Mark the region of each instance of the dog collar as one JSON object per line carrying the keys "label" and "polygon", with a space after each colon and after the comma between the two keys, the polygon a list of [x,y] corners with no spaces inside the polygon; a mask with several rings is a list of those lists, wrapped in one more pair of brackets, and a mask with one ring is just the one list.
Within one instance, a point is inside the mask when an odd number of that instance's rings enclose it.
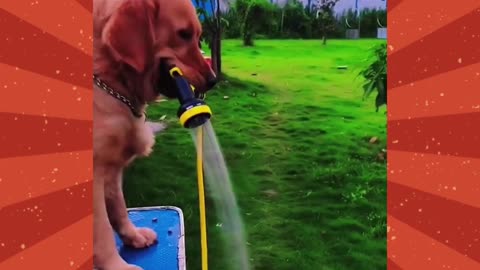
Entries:
{"label": "dog collar", "polygon": [[139,113],[130,100],[116,91],[111,88],[96,75],[94,73],[93,78],[94,82],[97,86],[108,94],[119,100],[123,103],[128,106],[135,117],[140,118],[146,113],[143,114]]}

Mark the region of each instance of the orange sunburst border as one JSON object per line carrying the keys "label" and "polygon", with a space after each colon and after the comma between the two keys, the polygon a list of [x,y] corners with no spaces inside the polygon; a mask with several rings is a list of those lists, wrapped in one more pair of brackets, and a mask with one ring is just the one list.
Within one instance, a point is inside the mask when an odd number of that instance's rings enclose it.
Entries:
{"label": "orange sunburst border", "polygon": [[0,218],[2,222],[0,233],[0,269],[86,269],[93,270],[92,175],[92,92],[91,88],[92,60],[92,1],[77,0],[57,1],[19,1],[3,1],[0,5],[0,20],[2,27],[0,34],[0,122],[3,127],[0,138]]}
{"label": "orange sunburst border", "polygon": [[480,121],[480,33],[477,25],[480,20],[480,3],[475,0],[466,0],[461,3],[449,1],[390,0],[388,4],[388,83],[389,87],[388,130],[388,225],[387,229],[388,269],[480,269],[480,180],[480,147],[480,136],[475,131]]}

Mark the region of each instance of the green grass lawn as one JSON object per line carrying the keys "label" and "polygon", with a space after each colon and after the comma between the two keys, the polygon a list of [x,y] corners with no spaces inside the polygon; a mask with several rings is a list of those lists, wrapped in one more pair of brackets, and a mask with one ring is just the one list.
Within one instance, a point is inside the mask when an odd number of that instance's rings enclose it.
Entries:
{"label": "green grass lawn", "polygon": [[[223,66],[227,79],[208,95],[207,102],[215,113],[212,122],[222,147],[245,223],[253,269],[295,270],[368,270],[386,269],[386,163],[377,157],[385,146],[386,134],[386,117],[383,111],[375,113],[374,98],[362,101],[361,78],[357,78],[358,70],[364,67],[371,47],[383,41],[372,40],[352,41],[329,41],[328,46],[321,46],[320,41],[261,40],[256,42],[256,47],[244,48],[237,39],[223,42]],[[158,137],[154,154],[148,159],[137,161],[126,173],[126,194],[129,206],[173,205],[182,208],[185,214],[188,270],[200,270],[200,252],[198,206],[194,147],[189,133],[178,125],[176,115],[179,102],[171,101],[150,107],[149,115],[154,121],[166,114],[171,127]],[[210,270],[228,270],[228,261],[225,257],[213,205],[209,201],[209,252]],[[336,65],[348,65],[348,71],[337,70]],[[380,139],[375,145],[368,142],[374,136]]]}

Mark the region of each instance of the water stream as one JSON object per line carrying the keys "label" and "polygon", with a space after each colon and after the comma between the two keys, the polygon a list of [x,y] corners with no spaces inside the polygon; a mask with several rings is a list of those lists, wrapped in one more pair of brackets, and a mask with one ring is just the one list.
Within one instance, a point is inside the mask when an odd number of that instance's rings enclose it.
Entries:
{"label": "water stream", "polygon": [[[210,121],[209,121],[202,126],[190,131],[198,151],[198,129],[202,128],[203,136],[203,152],[204,174],[206,189],[206,196],[210,197],[214,202],[218,221],[225,247],[223,256],[227,256],[230,260],[230,269],[239,270],[250,270],[249,258],[246,244],[247,246],[243,223],[237,203],[235,195],[233,191],[227,167],[218,141]],[[209,213],[207,208],[207,216],[213,217]]]}

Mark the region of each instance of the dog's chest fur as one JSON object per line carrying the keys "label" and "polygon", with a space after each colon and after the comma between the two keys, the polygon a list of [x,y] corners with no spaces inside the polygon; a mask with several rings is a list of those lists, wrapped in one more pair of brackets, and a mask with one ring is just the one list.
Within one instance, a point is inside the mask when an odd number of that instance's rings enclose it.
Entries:
{"label": "dog's chest fur", "polygon": [[94,114],[93,129],[94,159],[102,162],[111,163],[122,167],[127,165],[139,156],[147,156],[152,152],[152,148],[154,144],[154,135],[150,127],[145,124],[145,117],[139,118],[135,117],[127,106],[114,98],[98,89],[94,90]]}

